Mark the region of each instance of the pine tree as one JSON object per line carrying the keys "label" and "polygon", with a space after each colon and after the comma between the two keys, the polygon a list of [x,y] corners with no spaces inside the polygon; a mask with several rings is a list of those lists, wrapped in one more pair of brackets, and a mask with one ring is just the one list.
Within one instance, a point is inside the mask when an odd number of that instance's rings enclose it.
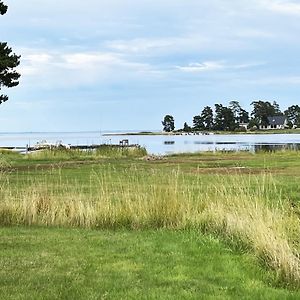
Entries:
{"label": "pine tree", "polygon": [[167,115],[164,118],[163,122],[162,120],[163,130],[163,131],[168,132],[174,131],[175,127],[174,120],[173,116],[169,115]]}
{"label": "pine tree", "polygon": [[213,115],[213,111],[211,107],[210,106],[206,106],[203,110],[201,114],[201,117],[203,124],[205,130],[212,130],[214,125]]}
{"label": "pine tree", "polygon": [[[18,78],[19,80],[20,74],[15,71],[15,68],[19,65],[20,61],[20,56],[15,55],[17,54],[12,53],[12,49],[8,46],[6,42],[0,42],[0,90],[4,87],[10,88],[18,85],[19,83]],[[7,8],[8,8],[1,0],[0,3],[0,14],[3,15],[7,12]],[[0,94],[0,104],[8,100],[8,96],[3,94]]]}

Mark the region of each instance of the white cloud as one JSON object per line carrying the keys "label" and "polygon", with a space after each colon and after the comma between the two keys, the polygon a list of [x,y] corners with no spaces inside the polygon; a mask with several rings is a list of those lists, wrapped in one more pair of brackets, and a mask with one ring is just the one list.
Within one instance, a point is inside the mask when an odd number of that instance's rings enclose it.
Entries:
{"label": "white cloud", "polygon": [[28,65],[26,66],[19,66],[17,69],[17,71],[21,74],[23,75],[21,76],[32,76],[38,74],[38,69],[35,67]]}
{"label": "white cloud", "polygon": [[109,53],[95,53],[84,52],[80,53],[72,53],[64,54],[59,57],[59,60],[61,60],[61,65],[62,65],[67,68],[76,69],[92,68],[106,65],[105,66],[122,64],[124,62],[117,55]]}
{"label": "white cloud", "polygon": [[144,54],[154,56],[159,55],[166,54],[170,55],[175,53],[189,51],[189,52],[198,51],[211,47],[212,43],[214,39],[206,33],[196,32],[198,33],[188,33],[178,36],[167,36],[163,38],[142,38],[138,39],[118,40],[106,41],[104,44],[105,47],[111,51],[114,51],[118,53],[129,54]]}
{"label": "white cloud", "polygon": [[79,85],[91,85],[100,82],[113,82],[116,80],[132,78],[142,76],[156,76],[160,73],[150,65],[146,63],[137,62],[120,54],[111,52],[92,52],[88,51],[74,52],[40,49],[31,49],[27,48],[20,51],[22,54],[22,63],[17,70],[22,74],[21,81],[23,85],[50,87],[56,86],[57,87],[62,86],[67,87]]}
{"label": "white cloud", "polygon": [[262,3],[266,8],[275,12],[286,14],[296,15],[300,15],[300,4],[295,2],[290,1],[278,0],[263,0]]}
{"label": "white cloud", "polygon": [[30,54],[25,57],[25,61],[26,60],[33,63],[47,63],[51,61],[52,57],[52,55],[50,55],[47,53],[38,53],[34,54]]}
{"label": "white cloud", "polygon": [[40,51],[33,51],[29,49],[24,49],[19,52],[22,53],[21,65],[17,68],[20,73],[24,76],[33,76],[38,74],[44,67],[46,65],[50,63],[53,57],[53,56],[48,53],[44,53]]}
{"label": "white cloud", "polygon": [[215,61],[206,61],[208,62],[198,63],[190,63],[186,66],[176,66],[177,69],[184,72],[199,72],[214,71],[224,69],[225,65],[221,62]]}
{"label": "white cloud", "polygon": [[200,63],[196,62],[192,63],[190,63],[186,66],[176,66],[177,69],[184,72],[196,73],[201,72],[206,72],[222,70],[228,69],[226,70],[235,69],[246,69],[264,65],[266,63],[262,62],[256,62],[237,64],[230,64],[224,62],[226,61],[205,61],[207,62]]}
{"label": "white cloud", "polygon": [[246,69],[253,68],[266,65],[268,63],[264,62],[252,62],[248,63],[243,63],[235,65],[233,65],[230,67],[228,68],[237,69]]}
{"label": "white cloud", "polygon": [[104,71],[108,73],[113,70],[118,70],[118,72],[143,72],[145,73],[154,71],[151,65],[145,63],[141,63],[133,61],[127,58],[120,54],[105,52],[81,52],[79,53],[70,53],[61,55],[58,60],[60,62],[58,65],[66,69],[73,69],[81,71],[89,70],[89,71],[93,70],[97,73],[103,73]]}

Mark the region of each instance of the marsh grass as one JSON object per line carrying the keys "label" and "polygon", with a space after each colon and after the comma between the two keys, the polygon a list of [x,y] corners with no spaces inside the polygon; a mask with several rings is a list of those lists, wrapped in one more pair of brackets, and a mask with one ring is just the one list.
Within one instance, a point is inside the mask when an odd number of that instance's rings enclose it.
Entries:
{"label": "marsh grass", "polygon": [[103,157],[120,158],[124,157],[131,158],[143,157],[148,154],[145,148],[137,146],[135,147],[121,147],[113,145],[102,145],[96,149],[89,149],[85,150],[77,149],[69,149],[59,148],[44,150],[35,151],[24,157],[32,160],[49,160],[58,159],[62,160],[79,159],[95,159]]}
{"label": "marsh grass", "polygon": [[84,183],[64,178],[57,169],[56,176],[50,180],[47,174],[40,178],[27,181],[14,188],[5,171],[0,172],[0,198],[0,225],[27,225],[58,226],[109,229],[125,228],[134,229],[155,229],[159,228],[176,229],[195,229],[221,237],[233,244],[253,253],[264,264],[275,271],[279,282],[292,287],[300,287],[300,268],[298,239],[300,232],[299,219],[291,207],[288,200],[283,198],[274,178],[270,175],[262,174],[256,177],[241,175],[230,176],[220,175],[215,176],[213,181],[204,183],[201,177],[195,175],[192,179],[177,168],[168,173],[152,169],[146,176],[133,166],[127,169],[120,170],[110,166],[100,172],[95,170],[90,172],[89,181]]}

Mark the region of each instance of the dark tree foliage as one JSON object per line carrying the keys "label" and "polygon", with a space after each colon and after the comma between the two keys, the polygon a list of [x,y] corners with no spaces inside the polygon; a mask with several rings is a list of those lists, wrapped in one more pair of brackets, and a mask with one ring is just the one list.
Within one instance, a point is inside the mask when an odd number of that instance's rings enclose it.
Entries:
{"label": "dark tree foliage", "polygon": [[279,111],[279,107],[274,107],[270,102],[266,101],[260,101],[254,101],[250,104],[253,105],[253,110],[251,114],[252,118],[254,119],[257,124],[264,126],[268,126],[269,124],[268,117],[278,115]]}
{"label": "dark tree foliage", "polygon": [[244,123],[248,123],[249,121],[249,113],[245,110],[243,109],[242,108],[238,117],[238,124]]}
{"label": "dark tree foliage", "polygon": [[215,129],[217,130],[224,131],[234,130],[236,127],[236,125],[233,111],[228,107],[226,107],[221,104],[215,104]]}
{"label": "dark tree foliage", "polygon": [[229,103],[229,107],[232,111],[236,120],[238,119],[238,115],[239,116],[242,109],[239,102],[237,101],[230,101]]}
{"label": "dark tree foliage", "polygon": [[213,113],[213,111],[211,107],[209,106],[205,106],[201,114],[201,118],[203,125],[203,129],[208,130],[212,130],[214,126]]}
{"label": "dark tree foliage", "polygon": [[291,127],[296,126],[296,127],[300,127],[300,106],[298,105],[293,105],[289,107],[288,107],[286,111],[284,113],[288,120],[288,121],[291,125]]}
{"label": "dark tree foliage", "polygon": [[163,130],[163,131],[168,132],[174,131],[175,127],[174,119],[173,116],[169,115],[167,115],[164,118],[163,122],[162,120]]}
{"label": "dark tree foliage", "polygon": [[[249,112],[242,108],[238,101],[231,101],[228,107],[224,106],[221,104],[215,104],[215,111],[209,106],[204,107],[204,108],[200,114],[193,117],[193,124],[192,128],[186,123],[184,123],[184,128],[179,131],[187,131],[191,130],[200,131],[210,130],[227,131],[236,131],[246,130],[246,128],[253,130],[259,129],[263,126],[268,126],[270,117],[279,116],[286,116],[290,128],[300,128],[300,105],[293,105],[289,107],[283,113],[280,108],[279,104],[275,101],[272,102],[259,100],[251,103],[253,107],[251,114],[251,119]],[[175,127],[171,127],[172,121],[174,125],[174,120],[172,116],[167,115],[163,123],[165,131],[173,131]]]}
{"label": "dark tree foliage", "polygon": [[200,115],[197,115],[193,117],[193,129],[197,131],[203,130],[204,129],[204,125],[202,119]]}
{"label": "dark tree foliage", "polygon": [[[20,62],[20,56],[15,55],[17,54],[12,53],[12,49],[4,42],[0,42],[0,90],[4,87],[10,88],[18,85],[19,84],[18,80],[20,76],[21,75],[14,70],[19,64]],[[4,2],[0,1],[0,13],[1,15],[5,14],[7,10],[7,6],[2,3]],[[0,104],[8,100],[8,96],[6,95],[0,94]]]}
{"label": "dark tree foliage", "polygon": [[275,101],[273,101],[274,113],[273,117],[274,116],[282,116],[283,114],[280,109],[280,108],[279,104]]}
{"label": "dark tree foliage", "polygon": [[194,129],[199,131],[202,130],[212,130],[214,127],[213,111],[211,107],[207,106],[202,110],[201,115],[194,116],[193,121],[193,127]]}
{"label": "dark tree foliage", "polygon": [[183,128],[183,132],[191,132],[192,130],[192,128],[186,123],[188,122],[185,122]]}
{"label": "dark tree foliage", "polygon": [[7,12],[8,6],[6,6],[1,0],[0,3],[0,14],[3,15]]}
{"label": "dark tree foliage", "polygon": [[249,113],[241,107],[240,103],[237,101],[232,101],[229,103],[229,107],[232,111],[233,112],[237,127],[242,123],[248,123],[249,121]]}

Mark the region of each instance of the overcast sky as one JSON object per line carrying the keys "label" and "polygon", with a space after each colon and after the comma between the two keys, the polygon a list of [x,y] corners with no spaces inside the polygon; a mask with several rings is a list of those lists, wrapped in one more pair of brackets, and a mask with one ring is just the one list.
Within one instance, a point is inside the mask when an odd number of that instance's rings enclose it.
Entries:
{"label": "overcast sky", "polygon": [[248,111],[253,100],[278,101],[283,109],[292,104],[300,104],[300,1],[276,0],[87,0],[57,0],[3,0],[9,7],[8,13],[0,18],[0,41],[7,41],[16,53],[22,55],[21,64],[19,68],[22,77],[18,88],[5,90],[11,99],[0,106],[1,131],[52,131],[161,129],[161,121],[166,114],[173,114],[177,129],[186,121],[191,125],[193,116],[200,113],[204,106],[219,103],[227,104],[232,100],[238,100]]}

